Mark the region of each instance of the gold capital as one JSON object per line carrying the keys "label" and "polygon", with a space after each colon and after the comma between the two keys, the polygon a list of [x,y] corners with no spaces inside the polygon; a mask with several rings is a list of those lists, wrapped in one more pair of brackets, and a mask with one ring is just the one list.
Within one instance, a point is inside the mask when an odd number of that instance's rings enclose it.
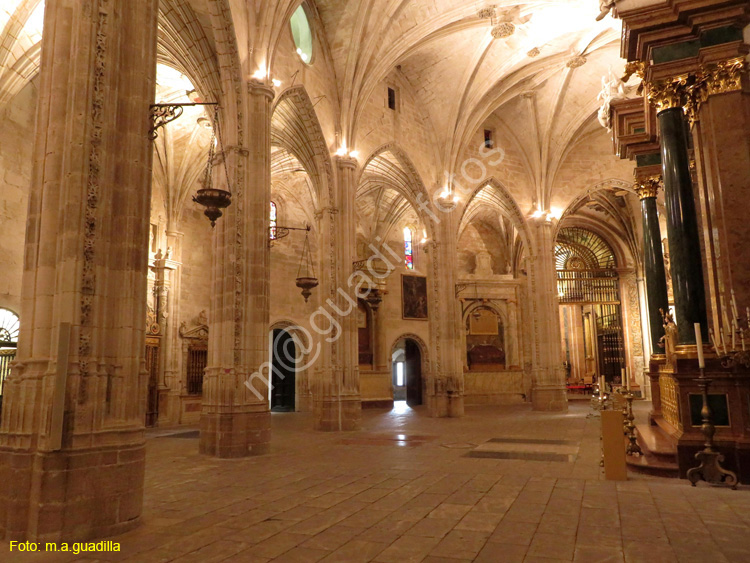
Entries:
{"label": "gold capital", "polygon": [[729,92],[742,90],[742,75],[747,72],[748,65],[744,57],[738,57],[722,61],[714,65],[708,65],[703,68],[706,75],[707,96]]}
{"label": "gold capital", "polygon": [[654,175],[634,184],[634,188],[636,192],[641,200],[649,198],[656,198],[659,190],[662,184],[662,179],[661,175]]}

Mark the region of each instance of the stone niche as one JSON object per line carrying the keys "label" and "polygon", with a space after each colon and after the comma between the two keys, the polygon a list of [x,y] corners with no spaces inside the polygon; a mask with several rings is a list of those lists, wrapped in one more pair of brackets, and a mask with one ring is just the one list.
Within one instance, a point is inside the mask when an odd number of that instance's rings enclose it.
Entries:
{"label": "stone niche", "polygon": [[468,277],[459,281],[459,286],[464,286],[459,296],[463,313],[462,349],[463,353],[465,404],[507,404],[520,403],[525,400],[530,383],[522,367],[522,336],[519,320],[522,316],[520,309],[522,281],[510,275],[491,274],[491,255],[481,252],[477,256],[477,266],[475,272]]}

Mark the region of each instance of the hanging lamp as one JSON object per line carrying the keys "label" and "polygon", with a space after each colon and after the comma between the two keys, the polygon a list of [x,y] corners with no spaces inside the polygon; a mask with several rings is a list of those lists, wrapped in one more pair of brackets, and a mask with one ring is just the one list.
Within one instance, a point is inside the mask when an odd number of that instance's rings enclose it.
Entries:
{"label": "hanging lamp", "polygon": [[309,226],[307,230],[304,243],[296,280],[296,284],[302,291],[302,295],[307,303],[312,289],[318,286],[318,280],[315,275],[309,241]]}
{"label": "hanging lamp", "polygon": [[215,227],[215,221],[223,215],[223,209],[227,208],[231,203],[231,192],[220,188],[212,187],[213,179],[213,164],[217,140],[225,160],[224,170],[226,175],[226,184],[228,189],[230,185],[228,169],[226,163],[226,157],[218,117],[218,106],[216,106],[214,116],[214,121],[208,155],[206,170],[202,182],[203,187],[192,197],[193,201],[205,207],[204,213],[211,222],[211,226]]}

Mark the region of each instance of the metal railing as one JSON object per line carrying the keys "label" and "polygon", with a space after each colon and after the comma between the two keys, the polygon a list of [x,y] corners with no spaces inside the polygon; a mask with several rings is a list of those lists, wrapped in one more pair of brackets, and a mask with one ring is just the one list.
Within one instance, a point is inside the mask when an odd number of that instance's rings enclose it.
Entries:
{"label": "metal railing", "polygon": [[561,304],[580,303],[619,303],[619,277],[616,270],[557,270],[558,297]]}

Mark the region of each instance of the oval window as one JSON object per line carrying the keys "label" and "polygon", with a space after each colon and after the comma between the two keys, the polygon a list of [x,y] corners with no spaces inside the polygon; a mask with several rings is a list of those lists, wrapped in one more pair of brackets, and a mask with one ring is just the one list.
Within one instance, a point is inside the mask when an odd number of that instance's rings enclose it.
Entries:
{"label": "oval window", "polygon": [[297,53],[305,64],[310,64],[312,57],[313,43],[312,36],[312,32],[306,12],[303,5],[300,5],[293,14],[290,20],[291,29]]}

